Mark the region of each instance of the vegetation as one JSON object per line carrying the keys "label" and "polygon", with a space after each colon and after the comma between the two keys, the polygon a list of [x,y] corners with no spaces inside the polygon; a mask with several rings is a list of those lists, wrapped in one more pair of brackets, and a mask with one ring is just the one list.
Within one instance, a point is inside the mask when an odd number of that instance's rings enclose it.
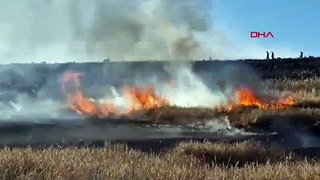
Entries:
{"label": "vegetation", "polygon": [[311,159],[308,161],[302,157],[284,151],[280,149],[267,148],[257,143],[251,142],[245,142],[232,144],[222,143],[208,143],[210,142],[198,143],[190,142],[179,144],[173,149],[157,154],[150,154],[131,149],[123,145],[107,145],[101,149],[76,148],[56,149],[52,148],[43,150],[31,149],[4,149],[0,150],[0,172],[3,179],[302,179],[315,179],[315,176],[319,176],[320,162],[316,159]]}
{"label": "vegetation", "polygon": [[238,108],[237,110],[230,114],[230,119],[232,124],[239,127],[250,127],[258,124],[259,125],[263,124],[267,121],[271,121],[279,118],[276,117],[282,117],[282,119],[288,119],[294,121],[306,121],[302,123],[308,123],[312,126],[311,124],[318,125],[320,121],[320,78],[316,77],[311,78],[291,79],[284,78],[270,79],[266,80],[266,84],[269,85],[270,91],[276,94],[281,95],[285,94],[286,95],[290,94],[295,100],[295,104],[291,107],[286,109],[276,110],[267,110],[255,108]]}
{"label": "vegetation", "polygon": [[196,107],[191,108],[185,107],[171,107],[167,106],[155,109],[151,109],[146,112],[142,113],[146,119],[151,120],[152,123],[182,123],[191,122],[197,120],[207,120],[227,116],[233,126],[247,129],[256,127],[263,128],[262,126],[270,125],[273,120],[281,118],[290,121],[302,121],[309,126],[318,126],[320,123],[320,78],[315,77],[311,78],[307,78],[298,80],[282,78],[270,79],[265,80],[271,94],[275,94],[280,96],[289,95],[295,100],[295,105],[282,109],[260,109],[257,107],[246,107],[240,106],[235,108],[229,112],[224,112],[214,108]]}

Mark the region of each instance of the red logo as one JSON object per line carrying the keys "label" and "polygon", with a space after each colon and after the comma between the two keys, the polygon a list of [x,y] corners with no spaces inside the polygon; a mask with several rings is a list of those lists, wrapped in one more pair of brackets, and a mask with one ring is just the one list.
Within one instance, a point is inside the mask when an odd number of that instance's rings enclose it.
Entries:
{"label": "red logo", "polygon": [[268,38],[269,37],[274,38],[274,35],[270,32],[250,32],[250,38],[259,38],[263,37],[264,38]]}

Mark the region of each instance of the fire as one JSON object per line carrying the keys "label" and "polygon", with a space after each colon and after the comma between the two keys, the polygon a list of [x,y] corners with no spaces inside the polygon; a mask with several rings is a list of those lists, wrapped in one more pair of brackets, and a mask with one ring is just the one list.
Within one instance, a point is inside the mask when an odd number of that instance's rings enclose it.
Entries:
{"label": "fire", "polygon": [[129,87],[125,86],[122,90],[124,95],[130,104],[129,103],[130,108],[129,112],[131,112],[143,109],[150,109],[158,107],[165,105],[168,105],[168,101],[167,100],[156,95],[153,88],[150,86],[149,86],[144,89],[139,89],[135,87]]}
{"label": "fire", "polygon": [[91,102],[86,98],[84,97],[82,92],[80,91],[76,91],[75,93],[70,96],[69,95],[68,102],[70,107],[76,112],[83,115],[93,116],[99,113],[99,109]]}
{"label": "fire", "polygon": [[[68,72],[63,75],[61,79],[62,87],[62,92],[63,94],[67,99],[68,106],[74,111],[82,115],[93,116],[99,114],[100,111],[98,107],[91,101],[85,97],[80,89],[80,79],[82,76],[82,74],[73,72]],[[71,86],[70,89],[67,87]]]}
{"label": "fire", "polygon": [[[68,72],[63,75],[61,80],[62,86],[62,93],[66,98],[69,106],[72,110],[81,115],[99,117],[104,118],[102,117],[119,116],[126,115],[133,112],[141,110],[154,108],[159,107],[164,105],[168,105],[168,101],[164,98],[157,95],[154,90],[151,86],[144,88],[140,88],[125,86],[122,89],[121,97],[124,99],[125,105],[124,110],[116,107],[116,105],[110,99],[109,101],[103,100],[96,102],[85,97],[83,93],[80,89],[80,79],[82,76],[82,74],[72,72]],[[67,90],[67,85],[71,86],[71,90]]]}
{"label": "fire", "polygon": [[[157,94],[152,86],[142,87],[136,87],[124,86],[121,88],[119,94],[114,88],[114,98],[95,100],[87,98],[81,90],[81,80],[82,74],[73,72],[68,72],[63,75],[61,80],[62,86],[62,94],[66,97],[69,108],[78,114],[91,117],[98,117],[102,118],[109,117],[117,117],[130,115],[135,112],[142,110],[151,109],[171,104],[167,99],[162,97]],[[287,98],[282,98],[275,100],[271,100],[267,97],[267,101],[263,101],[251,90],[247,88],[235,88],[234,95],[234,99],[226,105],[218,107],[218,110],[225,112],[231,111],[238,107],[256,107],[262,109],[281,109],[290,107],[296,103],[291,97]],[[166,85],[167,85],[173,90],[174,84],[172,81],[168,81]],[[117,101],[120,97],[121,103]]]}
{"label": "fire", "polygon": [[281,98],[279,99],[275,102],[264,103],[259,100],[250,89],[242,88],[238,88],[235,93],[237,98],[237,104],[241,106],[254,106],[258,107],[262,109],[281,109],[286,108],[291,106],[295,103],[292,97],[285,98]]}
{"label": "fire", "polygon": [[230,111],[234,109],[236,107],[242,106],[243,107],[257,107],[261,109],[282,109],[287,108],[292,106],[295,102],[292,97],[285,98],[281,98],[275,101],[271,102],[262,102],[250,89],[246,88],[236,88],[235,91],[235,101],[225,106],[219,107],[218,109],[226,111]]}
{"label": "fire", "polygon": [[264,108],[266,106],[262,102],[257,99],[251,90],[243,88],[242,88],[235,90],[235,96],[237,101],[237,105],[244,106],[256,106],[260,108]]}

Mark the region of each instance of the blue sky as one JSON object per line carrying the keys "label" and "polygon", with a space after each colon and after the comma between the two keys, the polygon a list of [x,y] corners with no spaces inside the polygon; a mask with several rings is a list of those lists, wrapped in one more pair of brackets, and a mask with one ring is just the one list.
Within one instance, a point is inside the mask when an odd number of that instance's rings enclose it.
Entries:
{"label": "blue sky", "polygon": [[[255,47],[258,51],[256,56],[260,57],[260,54],[266,50],[273,50],[276,54],[284,56],[291,56],[298,55],[301,49],[307,55],[320,56],[320,0],[267,0],[263,1],[251,0],[234,0],[230,1],[222,0],[213,0],[213,10],[212,8],[213,22],[215,27],[221,29],[225,34],[227,38],[235,43],[245,51],[251,51],[249,52],[243,52],[244,56],[256,50],[251,49]],[[250,39],[248,34],[252,31],[271,31],[275,37],[274,39]]]}

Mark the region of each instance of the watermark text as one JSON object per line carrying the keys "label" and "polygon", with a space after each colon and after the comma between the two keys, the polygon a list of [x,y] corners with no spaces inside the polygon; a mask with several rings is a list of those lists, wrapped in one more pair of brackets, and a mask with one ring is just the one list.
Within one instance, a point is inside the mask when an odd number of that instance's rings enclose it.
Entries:
{"label": "watermark text", "polygon": [[273,36],[272,32],[250,32],[250,38],[274,38],[274,34]]}

